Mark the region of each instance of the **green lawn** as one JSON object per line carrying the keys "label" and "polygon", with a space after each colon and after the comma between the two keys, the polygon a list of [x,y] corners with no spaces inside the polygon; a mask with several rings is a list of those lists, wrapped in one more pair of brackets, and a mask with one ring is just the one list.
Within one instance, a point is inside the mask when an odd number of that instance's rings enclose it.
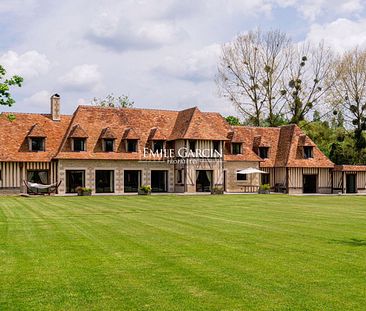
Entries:
{"label": "green lawn", "polygon": [[303,310],[366,310],[366,197],[296,197],[277,195],[226,195],[222,196],[137,196],[115,197],[0,197],[0,310],[35,310]]}

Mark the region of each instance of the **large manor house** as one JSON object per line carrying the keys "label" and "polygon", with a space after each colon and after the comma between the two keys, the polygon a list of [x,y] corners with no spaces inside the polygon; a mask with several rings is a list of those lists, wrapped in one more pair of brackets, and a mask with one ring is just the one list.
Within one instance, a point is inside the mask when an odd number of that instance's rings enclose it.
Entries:
{"label": "large manor house", "polygon": [[[272,191],[294,194],[309,193],[349,193],[366,192],[366,166],[334,165],[298,126],[290,125],[274,128],[267,128],[229,125],[219,113],[203,112],[196,107],[180,111],[128,108],[110,108],[91,106],[79,106],[72,115],[61,115],[60,96],[56,94],[51,97],[51,113],[47,114],[15,113],[15,120],[9,120],[4,112],[0,118],[0,194],[25,192],[24,182],[47,184],[59,183],[58,195],[75,194],[78,187],[92,188],[93,194],[118,194],[137,193],[141,185],[151,185],[153,192],[185,193],[210,192],[215,188],[221,188],[230,193],[257,192],[261,184],[269,184]],[[242,173],[251,169],[261,169],[262,173]]]}

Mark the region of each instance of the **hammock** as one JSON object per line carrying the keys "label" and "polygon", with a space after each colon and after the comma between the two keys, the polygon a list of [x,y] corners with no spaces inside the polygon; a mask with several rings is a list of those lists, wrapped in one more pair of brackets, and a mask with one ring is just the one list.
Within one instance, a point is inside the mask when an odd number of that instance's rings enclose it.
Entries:
{"label": "hammock", "polygon": [[32,188],[42,189],[46,189],[57,186],[57,183],[52,184],[48,185],[42,184],[37,183],[27,182],[28,186]]}
{"label": "hammock", "polygon": [[[61,183],[61,180],[59,183],[55,183],[47,185],[43,184],[29,182],[24,180],[25,181],[23,181],[27,189],[27,192],[31,194],[44,194],[45,192],[41,192],[38,190],[47,190],[46,192],[49,196],[52,193],[56,193]],[[35,189],[36,189],[36,191],[32,190]]]}

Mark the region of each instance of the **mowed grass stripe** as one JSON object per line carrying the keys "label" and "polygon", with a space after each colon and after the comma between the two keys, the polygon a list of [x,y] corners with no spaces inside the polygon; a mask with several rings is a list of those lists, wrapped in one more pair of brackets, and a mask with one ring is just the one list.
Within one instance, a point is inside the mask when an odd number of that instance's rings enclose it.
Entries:
{"label": "mowed grass stripe", "polygon": [[[0,281],[0,305],[7,309],[71,309],[178,310],[281,310],[328,309],[337,310],[358,309],[365,301],[365,248],[362,243],[365,224],[364,198],[356,197],[331,197],[243,196],[204,196],[200,197],[164,196],[136,197],[47,198],[0,198],[0,246],[6,249],[6,265],[0,267],[1,275],[7,276],[5,281]],[[36,259],[33,263],[28,258]]]}

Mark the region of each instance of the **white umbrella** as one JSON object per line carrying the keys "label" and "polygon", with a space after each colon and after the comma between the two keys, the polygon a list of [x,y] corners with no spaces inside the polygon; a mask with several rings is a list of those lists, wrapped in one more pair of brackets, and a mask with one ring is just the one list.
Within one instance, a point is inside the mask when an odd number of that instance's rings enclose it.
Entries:
{"label": "white umbrella", "polygon": [[254,168],[250,168],[252,167],[241,170],[239,170],[238,169],[237,174],[257,174],[255,173],[264,174],[268,174],[268,172],[262,171],[258,169]]}

